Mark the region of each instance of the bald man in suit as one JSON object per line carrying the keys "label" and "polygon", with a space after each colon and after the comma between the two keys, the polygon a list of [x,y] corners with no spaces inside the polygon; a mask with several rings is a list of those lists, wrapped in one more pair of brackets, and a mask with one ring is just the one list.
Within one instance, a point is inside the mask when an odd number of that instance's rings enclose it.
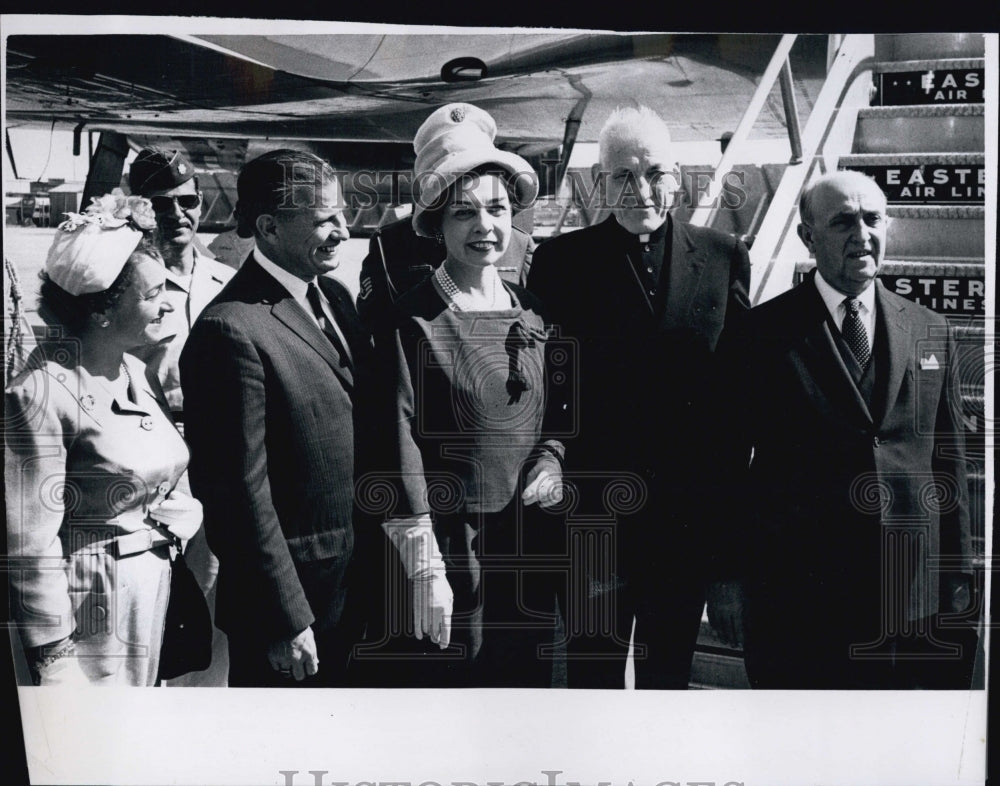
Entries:
{"label": "bald man in suit", "polygon": [[961,675],[959,646],[975,646],[974,636],[950,632],[941,615],[960,614],[970,601],[971,553],[964,442],[954,344],[945,318],[886,290],[875,278],[885,254],[888,221],[885,196],[873,180],[857,172],[837,172],[820,178],[803,194],[799,236],[816,261],[816,269],[796,288],[752,310],[719,344],[724,373],[717,389],[724,395],[716,409],[729,423],[732,488],[727,519],[719,522],[719,538],[731,547],[733,577],[709,603],[710,619],[728,639],[744,645],[748,676],[753,687],[794,689],[968,687],[968,674]]}

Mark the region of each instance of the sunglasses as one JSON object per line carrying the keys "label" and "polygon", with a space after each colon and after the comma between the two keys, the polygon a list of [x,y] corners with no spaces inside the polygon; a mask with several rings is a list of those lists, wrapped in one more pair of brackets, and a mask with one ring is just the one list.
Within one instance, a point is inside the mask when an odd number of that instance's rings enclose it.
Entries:
{"label": "sunglasses", "polygon": [[195,194],[188,194],[177,196],[154,196],[149,198],[154,211],[160,213],[173,211],[175,203],[183,210],[187,210],[192,209],[200,205],[202,197],[201,193]]}

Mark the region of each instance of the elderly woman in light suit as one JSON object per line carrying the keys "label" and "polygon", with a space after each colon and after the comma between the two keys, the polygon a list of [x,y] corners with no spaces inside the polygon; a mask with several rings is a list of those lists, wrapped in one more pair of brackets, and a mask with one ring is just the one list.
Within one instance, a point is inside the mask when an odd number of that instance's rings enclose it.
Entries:
{"label": "elderly woman in light suit", "polygon": [[174,489],[188,462],[188,449],[172,422],[156,378],[127,349],[156,340],[162,319],[171,307],[164,297],[164,267],[147,234],[156,225],[148,201],[116,192],[95,201],[84,214],[73,214],[60,226],[44,266],[40,308],[50,318],[49,341],[38,345],[5,392],[5,483],[12,612],[35,684],[155,685],[169,591],[172,551],[192,536],[201,524],[201,504]]}

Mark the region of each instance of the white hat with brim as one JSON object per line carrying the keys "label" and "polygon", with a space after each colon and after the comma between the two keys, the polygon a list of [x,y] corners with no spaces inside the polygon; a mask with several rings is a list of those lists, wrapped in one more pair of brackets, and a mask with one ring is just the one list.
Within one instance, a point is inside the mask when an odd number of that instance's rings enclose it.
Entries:
{"label": "white hat with brim", "polygon": [[418,235],[433,237],[439,228],[433,215],[443,206],[443,196],[460,177],[481,166],[494,166],[509,173],[512,192],[512,209],[516,212],[531,205],[537,196],[539,188],[537,175],[525,159],[513,153],[497,149],[493,143],[496,133],[496,123],[488,113],[470,104],[449,104],[433,112],[421,126],[414,139],[414,149],[417,155],[414,170],[414,194],[415,200],[412,225]]}
{"label": "white hat with brim", "polygon": [[68,293],[75,296],[102,292],[110,288],[121,272],[142,238],[143,233],[126,224],[111,228],[89,222],[69,231],[59,229],[46,258],[45,271],[49,279]]}

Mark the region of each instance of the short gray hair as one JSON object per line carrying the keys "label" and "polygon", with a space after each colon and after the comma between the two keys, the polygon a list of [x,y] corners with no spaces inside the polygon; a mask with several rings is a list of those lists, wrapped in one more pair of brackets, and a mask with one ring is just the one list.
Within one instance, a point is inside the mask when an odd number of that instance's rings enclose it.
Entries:
{"label": "short gray hair", "polygon": [[637,107],[620,107],[615,109],[605,122],[599,134],[599,157],[602,162],[609,147],[616,143],[636,139],[655,139],[670,145],[671,139],[669,128],[660,116],[648,107],[641,105]]}

